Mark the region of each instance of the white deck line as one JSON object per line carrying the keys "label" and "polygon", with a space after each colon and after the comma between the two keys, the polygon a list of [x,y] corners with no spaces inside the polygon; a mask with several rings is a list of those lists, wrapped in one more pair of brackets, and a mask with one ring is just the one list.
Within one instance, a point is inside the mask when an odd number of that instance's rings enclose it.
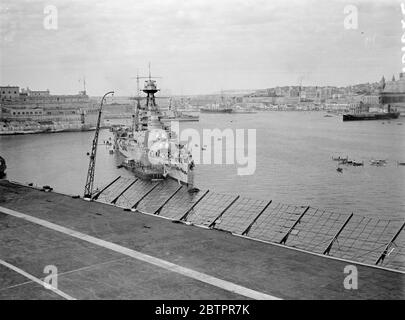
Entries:
{"label": "white deck line", "polygon": [[97,245],[136,259],[188,277],[211,285],[227,291],[231,292],[250,298],[260,300],[281,300],[280,298],[257,291],[238,285],[234,283],[211,276],[185,267],[180,266],[162,259],[151,256],[113,243],[58,225],[45,220],[41,219],[16,211],[6,208],[0,206],[0,212],[22,219],[47,228],[93,244]]}
{"label": "white deck line", "polygon": [[8,263],[5,261],[0,259],[0,264],[24,276],[34,282],[35,282],[39,284],[45,288],[52,291],[62,297],[68,300],[76,300],[76,299],[56,288],[47,283],[44,282],[21,269],[13,265]]}

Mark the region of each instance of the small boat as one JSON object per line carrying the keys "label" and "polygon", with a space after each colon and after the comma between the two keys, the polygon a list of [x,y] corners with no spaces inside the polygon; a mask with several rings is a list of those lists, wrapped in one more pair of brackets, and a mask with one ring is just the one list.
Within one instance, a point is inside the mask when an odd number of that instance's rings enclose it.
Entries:
{"label": "small boat", "polygon": [[397,160],[397,165],[401,166],[405,166],[405,162],[398,162]]}
{"label": "small boat", "polygon": [[53,188],[48,185],[44,185],[46,186],[43,186],[42,191],[49,192],[53,191]]}
{"label": "small boat", "polygon": [[336,157],[338,158],[332,156],[332,160],[335,161],[347,161],[348,160],[348,156],[345,157],[347,158],[344,158],[340,156]]}
{"label": "small boat", "polygon": [[370,165],[379,166],[385,166],[387,161],[383,159],[379,159],[375,160],[372,160],[370,161]]}
{"label": "small boat", "polygon": [[352,164],[354,166],[364,166],[364,162],[359,162],[353,161]]}
{"label": "small boat", "polygon": [[340,173],[344,172],[343,171],[343,169],[339,167],[335,170],[338,171]]}

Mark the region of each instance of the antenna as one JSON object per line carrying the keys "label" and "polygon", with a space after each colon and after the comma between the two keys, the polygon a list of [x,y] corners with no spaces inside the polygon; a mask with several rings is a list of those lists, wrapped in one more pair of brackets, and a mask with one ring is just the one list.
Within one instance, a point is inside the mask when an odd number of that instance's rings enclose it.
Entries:
{"label": "antenna", "polygon": [[[86,94],[86,83],[85,76],[83,76],[83,88],[83,93]],[[82,79],[79,79],[79,83],[80,81],[81,83]]]}
{"label": "antenna", "polygon": [[137,90],[138,102],[139,100],[140,93],[139,84],[139,69],[137,69],[137,77],[136,75],[137,83]]}
{"label": "antenna", "polygon": [[149,61],[149,79],[151,79],[151,64]]}

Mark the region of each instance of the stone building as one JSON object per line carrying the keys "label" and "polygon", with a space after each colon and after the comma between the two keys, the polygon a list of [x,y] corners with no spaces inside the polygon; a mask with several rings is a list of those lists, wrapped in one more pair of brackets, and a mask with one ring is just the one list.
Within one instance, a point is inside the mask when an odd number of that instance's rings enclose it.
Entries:
{"label": "stone building", "polygon": [[20,93],[19,88],[18,86],[0,86],[0,101],[13,100],[18,98]]}
{"label": "stone building", "polygon": [[385,106],[389,105],[395,108],[403,114],[405,114],[405,74],[400,72],[398,80],[393,79],[393,81],[386,81],[384,86],[380,94],[381,96],[381,103]]}

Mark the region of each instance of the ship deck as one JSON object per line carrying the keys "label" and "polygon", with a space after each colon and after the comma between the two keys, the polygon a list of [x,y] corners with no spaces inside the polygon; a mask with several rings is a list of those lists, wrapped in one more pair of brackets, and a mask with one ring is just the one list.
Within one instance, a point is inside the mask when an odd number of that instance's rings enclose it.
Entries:
{"label": "ship deck", "polygon": [[[286,247],[233,236],[229,233],[179,224],[155,216],[125,211],[117,207],[97,202],[89,202],[53,192],[44,192],[0,179],[0,299],[236,299],[405,299],[404,285],[405,275],[401,273],[311,254]],[[56,266],[58,271],[58,290],[51,291],[36,282],[45,279],[44,268],[50,265]],[[343,269],[348,265],[356,265],[358,272],[358,290],[345,290],[343,283],[346,276]]]}

